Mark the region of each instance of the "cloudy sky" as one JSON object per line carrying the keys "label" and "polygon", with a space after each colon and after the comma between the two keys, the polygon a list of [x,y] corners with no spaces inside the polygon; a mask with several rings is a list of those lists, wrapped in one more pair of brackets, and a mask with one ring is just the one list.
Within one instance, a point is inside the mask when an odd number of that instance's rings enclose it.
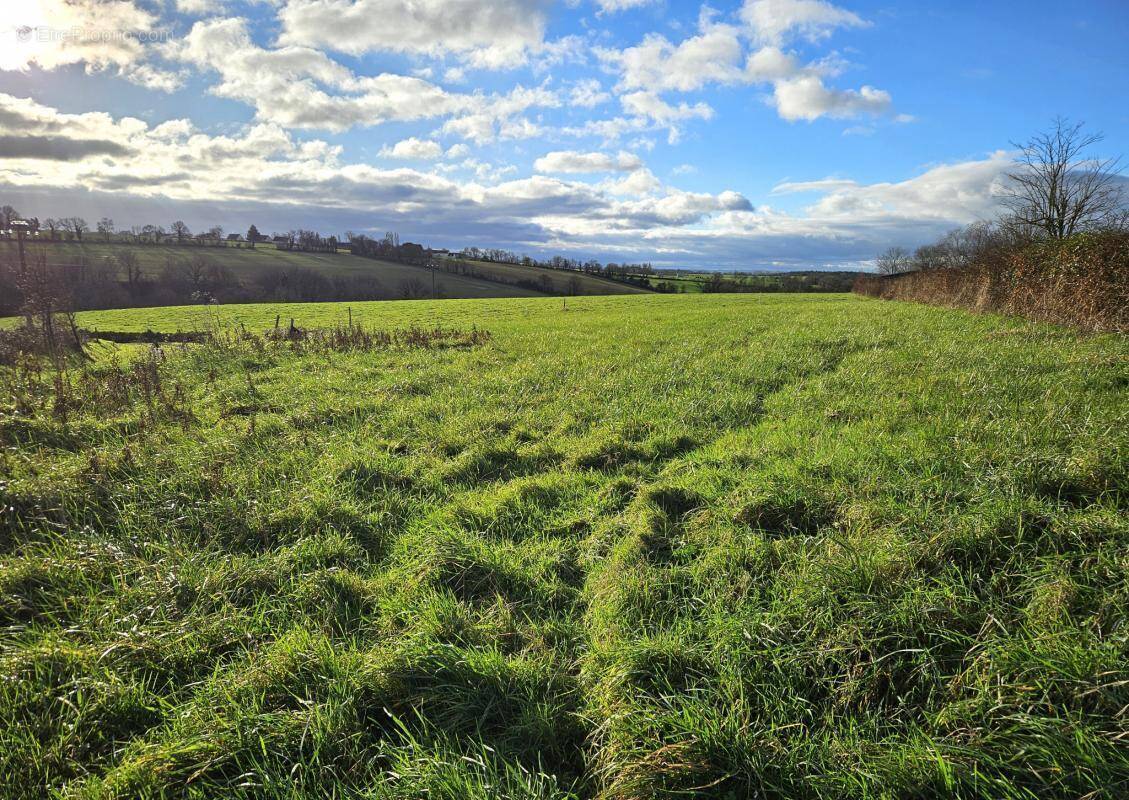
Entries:
{"label": "cloudy sky", "polygon": [[648,259],[662,265],[731,268],[856,267],[890,244],[914,246],[957,224],[988,217],[1012,147],[1062,114],[1106,133],[1105,153],[1129,153],[1129,2],[1122,0],[1057,1],[742,0],[706,3],[660,0],[21,0],[7,3],[0,27],[0,201],[37,216],[112,216],[119,226],[184,219],[191,226],[242,231],[252,222],[265,232],[308,226],[327,233],[395,231],[431,246],[499,246],[530,254],[561,253],[612,260]]}

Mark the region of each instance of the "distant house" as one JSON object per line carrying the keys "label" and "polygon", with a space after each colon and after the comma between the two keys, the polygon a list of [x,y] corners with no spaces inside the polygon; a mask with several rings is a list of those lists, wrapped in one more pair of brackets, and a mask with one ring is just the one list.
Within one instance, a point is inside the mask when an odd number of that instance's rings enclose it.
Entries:
{"label": "distant house", "polygon": [[277,249],[291,249],[293,245],[291,238],[287,236],[279,236],[275,235],[271,240]]}
{"label": "distant house", "polygon": [[448,249],[430,249],[430,255],[432,259],[442,259],[444,260],[453,258],[453,256]]}
{"label": "distant house", "polygon": [[226,236],[226,241],[231,242],[240,242],[244,241],[242,235],[237,233],[231,233]]}

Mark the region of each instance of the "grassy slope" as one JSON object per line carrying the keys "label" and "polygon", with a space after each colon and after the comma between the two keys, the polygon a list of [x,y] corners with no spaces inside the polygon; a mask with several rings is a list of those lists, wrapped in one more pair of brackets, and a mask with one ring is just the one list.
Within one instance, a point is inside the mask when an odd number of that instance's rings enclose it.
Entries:
{"label": "grassy slope", "polygon": [[[997,318],[844,296],[743,296],[595,298],[469,302],[353,304],[354,313],[385,327],[420,321],[489,328],[494,342],[470,351],[391,351],[335,356],[174,357],[167,368],[187,386],[196,421],[145,422],[137,411],[56,421],[1,415],[0,544],[0,788],[0,796],[41,797],[46,785],[75,797],[197,796],[478,797],[751,797],[1119,797],[1129,790],[1127,631],[1129,539],[1125,502],[1129,425],[1129,342]],[[85,315],[109,327],[183,326],[186,316],[167,309]],[[220,310],[265,327],[276,308]],[[340,321],[341,307],[310,306],[298,319]]]}
{"label": "grassy slope", "polygon": [[[299,267],[341,276],[374,275],[393,292],[408,280],[419,280],[430,292],[432,272],[425,268],[394,262],[378,261],[348,254],[308,253],[280,250],[268,245],[254,248],[153,246],[119,245],[94,242],[83,243],[60,242],[44,245],[51,263],[76,264],[84,256],[94,264],[121,250],[128,250],[136,255],[143,269],[154,275],[159,274],[169,259],[184,260],[200,254],[228,267],[241,279],[250,280],[271,269]],[[463,298],[508,297],[533,297],[542,294],[534,290],[440,272],[438,281],[445,296]],[[13,257],[15,245],[10,242],[1,242],[0,252]]]}
{"label": "grassy slope", "polygon": [[468,261],[472,268],[481,274],[493,277],[503,281],[533,280],[539,281],[546,277],[552,285],[554,293],[568,294],[570,283],[575,277],[581,295],[636,294],[650,293],[646,289],[584,273],[518,265],[476,261]]}

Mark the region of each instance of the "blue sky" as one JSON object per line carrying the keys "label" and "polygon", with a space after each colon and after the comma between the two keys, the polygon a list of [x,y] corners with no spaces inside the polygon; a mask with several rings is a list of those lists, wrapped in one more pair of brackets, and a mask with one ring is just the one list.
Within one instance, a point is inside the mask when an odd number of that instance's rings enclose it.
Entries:
{"label": "blue sky", "polygon": [[497,246],[529,253],[561,252],[605,260],[644,259],[671,266],[732,268],[857,267],[891,244],[915,246],[958,224],[992,216],[1012,146],[1063,115],[1106,133],[1101,154],[1128,153],[1129,5],[1121,0],[1057,3],[764,0],[706,4],[655,0],[448,0],[29,0],[10,12],[0,34],[0,196],[28,215],[113,217],[119,226],[185,219],[192,227],[277,230],[310,226],[326,233],[395,231],[434,246]]}

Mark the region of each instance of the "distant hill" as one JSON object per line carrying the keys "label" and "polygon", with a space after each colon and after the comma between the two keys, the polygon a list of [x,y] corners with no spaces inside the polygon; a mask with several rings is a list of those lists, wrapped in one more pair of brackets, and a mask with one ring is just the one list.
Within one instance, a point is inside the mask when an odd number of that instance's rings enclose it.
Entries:
{"label": "distant hill", "polygon": [[439,260],[441,270],[460,275],[477,276],[493,281],[524,284],[530,282],[544,293],[563,295],[604,295],[649,293],[646,289],[626,283],[579,271],[555,269],[543,267],[465,259]]}
{"label": "distant hill", "polygon": [[[68,241],[29,244],[29,254],[42,253],[72,294],[77,308],[104,308],[179,304],[206,299],[218,302],[366,300],[438,298],[530,297],[549,295],[598,295],[639,293],[645,290],[595,276],[521,265],[462,261],[439,261],[434,271],[426,266],[367,258],[345,252],[329,253],[290,251],[266,243],[251,247]],[[11,265],[16,261],[16,243],[0,241],[0,256]],[[135,274],[130,278],[121,258],[136,260]],[[3,307],[0,311],[10,313],[16,309]]]}

